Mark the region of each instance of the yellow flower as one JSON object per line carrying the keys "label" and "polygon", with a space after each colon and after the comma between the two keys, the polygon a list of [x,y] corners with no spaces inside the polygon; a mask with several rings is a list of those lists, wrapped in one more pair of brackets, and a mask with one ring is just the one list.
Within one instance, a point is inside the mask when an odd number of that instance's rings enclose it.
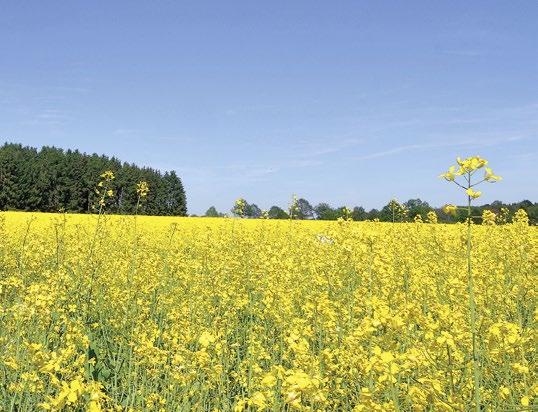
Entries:
{"label": "yellow flower", "polygon": [[137,187],[136,191],[140,198],[144,198],[148,195],[149,191],[149,187],[148,183],[144,181],[139,181],[141,182],[137,183]]}
{"label": "yellow flower", "polygon": [[496,223],[496,215],[495,213],[487,209],[483,211],[482,216],[482,224],[485,225],[495,225]]}
{"label": "yellow flower", "polygon": [[502,177],[494,174],[491,168],[486,167],[485,170],[484,180],[489,182],[493,183],[502,179]]}
{"label": "yellow flower", "polygon": [[529,372],[529,368],[526,366],[518,362],[516,362],[512,364],[512,366],[513,370],[521,374],[528,374]]}
{"label": "yellow flower", "polygon": [[75,404],[83,393],[84,387],[83,383],[79,379],[75,379],[68,384],[64,381],[61,382],[62,389],[56,398],[51,401],[51,405],[59,409],[63,408],[67,404]]}
{"label": "yellow flower", "polygon": [[479,157],[480,156],[476,156],[466,159],[468,170],[473,171],[481,168],[488,164],[488,161]]}
{"label": "yellow flower", "polygon": [[393,361],[394,359],[394,357],[392,353],[390,352],[382,352],[380,355],[380,359],[385,363],[389,363]]}
{"label": "yellow flower", "polygon": [[262,386],[271,388],[276,384],[277,380],[272,374],[267,374],[262,380],[261,382]]}
{"label": "yellow flower", "polygon": [[210,333],[206,331],[204,331],[199,338],[198,341],[201,346],[205,348],[207,347],[217,339]]}
{"label": "yellow flower", "polygon": [[247,204],[246,200],[242,198],[240,198],[236,200],[234,204],[234,208],[232,210],[233,213],[241,217],[244,217],[246,212]]}
{"label": "yellow flower", "polygon": [[529,221],[528,215],[524,209],[519,209],[514,215],[511,222],[524,225],[528,225]]}
{"label": "yellow flower", "polygon": [[267,406],[266,399],[265,395],[261,392],[258,391],[253,394],[250,398],[248,403],[256,407],[261,410],[266,408]]}
{"label": "yellow flower", "polygon": [[467,194],[470,198],[475,199],[481,196],[481,192],[479,191],[474,191],[472,188],[468,188],[466,191]]}
{"label": "yellow flower", "polygon": [[87,411],[90,412],[101,412],[102,410],[102,409],[98,401],[93,400],[89,402],[89,403]]}
{"label": "yellow flower", "polygon": [[441,177],[448,181],[454,181],[455,179],[455,166],[450,166],[448,171],[445,173],[440,175],[439,177]]}
{"label": "yellow flower", "polygon": [[444,205],[442,209],[445,214],[455,216],[457,212],[457,206],[450,204]]}
{"label": "yellow flower", "polygon": [[234,412],[242,412],[247,409],[246,406],[248,402],[246,399],[240,399],[237,403],[234,408]]}
{"label": "yellow flower", "polygon": [[110,181],[115,179],[115,177],[114,173],[110,170],[104,172],[99,176],[105,181]]}
{"label": "yellow flower", "polygon": [[69,393],[67,397],[69,401],[73,403],[77,401],[78,398],[81,394],[83,390],[83,385],[80,380],[76,379],[70,383],[69,388]]}
{"label": "yellow flower", "polygon": [[429,211],[427,214],[427,222],[430,223],[434,224],[438,222],[438,218],[436,212],[434,211]]}
{"label": "yellow flower", "polygon": [[502,399],[506,399],[508,397],[510,393],[510,389],[505,386],[501,386],[499,389],[499,394]]}
{"label": "yellow flower", "polygon": [[457,175],[462,175],[468,173],[470,173],[487,165],[488,161],[477,156],[473,156],[462,160],[459,156],[457,159],[457,162],[460,167],[457,172],[454,173]]}

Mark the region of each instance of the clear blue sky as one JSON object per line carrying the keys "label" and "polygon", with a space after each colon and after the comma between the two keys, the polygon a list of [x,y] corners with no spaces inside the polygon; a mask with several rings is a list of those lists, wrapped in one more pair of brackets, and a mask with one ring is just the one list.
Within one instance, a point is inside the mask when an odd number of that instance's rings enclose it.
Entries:
{"label": "clear blue sky", "polygon": [[5,1],[0,4],[0,139],[36,146],[49,145],[114,155],[123,160],[162,169],[176,169],[185,183],[190,213],[201,213],[212,205],[225,212],[240,195],[266,209],[273,204],[287,205],[293,192],[314,202],[380,207],[394,196],[402,200],[419,197],[435,205],[459,201],[458,191],[436,177],[458,156],[481,154],[505,180],[484,188],[483,203],[498,199],[507,201],[538,200],[538,0],[514,2],[504,1],[345,1],[339,2],[297,1],[169,2],[161,1]]}

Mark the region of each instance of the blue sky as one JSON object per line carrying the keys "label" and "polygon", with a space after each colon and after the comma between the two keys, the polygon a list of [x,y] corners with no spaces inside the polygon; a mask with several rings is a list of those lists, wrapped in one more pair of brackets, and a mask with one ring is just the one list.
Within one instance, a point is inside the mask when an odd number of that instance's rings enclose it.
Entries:
{"label": "blue sky", "polygon": [[34,146],[51,145],[113,155],[120,159],[165,170],[176,169],[185,183],[190,213],[203,213],[211,204],[226,212],[240,195],[266,209],[275,203],[286,207],[293,192],[314,202],[380,207],[393,197],[403,200],[419,197],[435,205],[459,201],[460,192],[437,178],[457,157],[478,154],[489,159],[493,170],[505,178],[502,182],[484,188],[483,203],[498,199],[507,201],[538,200],[538,23],[538,1],[493,1],[320,2],[314,1],[232,2],[118,1],[2,2],[0,6],[0,141],[15,141]]}

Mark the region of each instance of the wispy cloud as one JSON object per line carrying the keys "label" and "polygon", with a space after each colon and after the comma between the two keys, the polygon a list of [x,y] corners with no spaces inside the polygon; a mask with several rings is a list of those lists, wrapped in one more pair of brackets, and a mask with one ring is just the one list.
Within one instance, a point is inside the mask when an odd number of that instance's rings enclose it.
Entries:
{"label": "wispy cloud", "polygon": [[385,157],[398,154],[404,152],[431,149],[437,149],[445,147],[489,147],[523,140],[529,138],[529,136],[521,136],[513,135],[511,136],[492,138],[471,138],[464,140],[455,140],[449,139],[428,143],[404,145],[381,151],[375,152],[365,155],[356,157],[357,160],[368,160]]}
{"label": "wispy cloud", "polygon": [[175,136],[169,135],[171,136],[162,136],[152,137],[151,139],[152,143],[157,142],[163,143],[166,144],[183,144],[188,142],[192,143],[197,141],[196,137],[179,135]]}
{"label": "wispy cloud", "polygon": [[67,114],[64,110],[56,109],[46,109],[36,115],[36,118],[39,119],[50,121],[50,120],[55,121],[64,121],[70,117]]}
{"label": "wispy cloud", "polygon": [[140,134],[141,130],[137,129],[127,128],[118,128],[113,131],[114,136],[115,135],[122,136],[129,135],[133,135]]}
{"label": "wispy cloud", "polygon": [[312,159],[290,159],[264,164],[251,165],[243,164],[232,165],[225,167],[215,169],[215,173],[218,178],[229,177],[242,180],[255,180],[264,179],[269,176],[290,169],[297,169],[318,166],[324,163],[320,160]]}
{"label": "wispy cloud", "polygon": [[487,55],[487,52],[480,50],[458,49],[452,49],[450,50],[442,50],[441,52],[444,54],[455,56],[466,57],[479,57]]}
{"label": "wispy cloud", "polygon": [[295,151],[300,154],[300,158],[314,158],[337,153],[365,143],[365,140],[361,138],[342,138],[338,139],[333,138],[327,139],[320,142],[301,144]]}
{"label": "wispy cloud", "polygon": [[415,144],[413,145],[409,145],[399,146],[391,149],[375,152],[369,154],[356,157],[357,160],[367,160],[379,158],[397,154],[403,152],[413,150],[423,149],[427,148],[436,147],[430,144],[418,145],[420,144]]}
{"label": "wispy cloud", "polygon": [[22,125],[34,125],[45,127],[53,127],[55,128],[64,126],[72,120],[72,115],[65,110],[57,108],[46,108],[32,115],[28,115],[26,120],[20,121]]}
{"label": "wispy cloud", "polygon": [[515,154],[510,155],[510,159],[511,158],[517,161],[531,161],[529,160],[535,161],[536,158],[538,158],[538,151],[530,151],[532,152],[528,152]]}
{"label": "wispy cloud", "polygon": [[85,94],[91,91],[89,88],[85,87],[81,87],[75,86],[71,87],[65,86],[59,86],[54,88],[56,90],[61,91],[59,92],[76,93]]}
{"label": "wispy cloud", "polygon": [[200,168],[195,167],[181,168],[195,179],[209,179],[212,181],[227,182],[235,184],[239,182],[245,183],[267,181],[274,175],[296,169],[302,169],[315,167],[323,165],[329,160],[327,156],[338,153],[365,142],[363,139],[351,138],[345,138],[333,143],[332,141],[316,142],[303,141],[302,143],[294,145],[290,151],[292,155],[287,157],[283,156],[263,162],[251,163],[250,162],[230,164],[220,167],[210,167],[201,164]]}

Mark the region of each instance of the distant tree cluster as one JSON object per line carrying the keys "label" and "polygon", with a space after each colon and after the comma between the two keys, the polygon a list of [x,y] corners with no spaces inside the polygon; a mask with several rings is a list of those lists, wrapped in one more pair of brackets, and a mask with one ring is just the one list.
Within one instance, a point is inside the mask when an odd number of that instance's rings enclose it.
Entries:
{"label": "distant tree cluster", "polygon": [[[497,200],[490,204],[486,204],[478,206],[471,206],[471,213],[475,222],[480,222],[485,211],[493,212],[497,217],[497,223],[505,223],[510,222],[518,210],[524,210],[528,216],[530,225],[538,225],[538,202],[533,202],[529,200],[524,200],[519,202],[507,204]],[[464,222],[466,218],[466,212],[464,207],[458,207],[455,217],[443,215],[443,222]]]}
{"label": "distant tree cluster", "polygon": [[138,213],[153,215],[172,215],[185,216],[187,211],[185,192],[181,180],[174,171],[162,173],[155,169],[139,167],[133,164],[123,163],[117,159],[95,154],[90,155],[74,150],[64,150],[53,147],[45,147],[37,149],[16,144],[5,143],[0,149],[0,210],[15,210],[53,212],[63,210],[71,212],[84,213],[93,211],[98,199],[95,189],[100,175],[106,170],[112,170],[116,178],[112,181],[113,196],[108,201],[107,210],[112,213],[130,214],[135,212],[138,197],[137,192],[137,182],[146,181],[149,191]]}
{"label": "distant tree cluster", "polygon": [[211,206],[206,212],[204,216],[207,217],[224,217],[227,216],[223,213],[218,212],[216,208],[213,206]]}
{"label": "distant tree cluster", "polygon": [[[293,219],[335,220],[350,217],[355,221],[376,220],[384,222],[412,222],[418,220],[426,222],[434,220],[440,223],[446,223],[465,222],[467,210],[463,207],[458,209],[455,216],[444,212],[442,208],[435,208],[431,206],[427,202],[420,199],[411,199],[402,203],[392,198],[383,208],[366,211],[362,206],[356,206],[349,210],[346,206],[333,207],[327,203],[323,203],[313,206],[304,198],[294,198],[289,208],[285,210],[278,206],[272,206],[268,211],[263,211],[255,204],[250,204],[244,199],[238,199],[231,211],[233,215],[246,218],[255,218],[266,217],[270,219],[289,219],[291,210]],[[527,200],[509,204],[499,201],[479,206],[472,206],[472,216],[476,223],[481,223],[484,210],[494,213],[499,223],[510,222],[513,215],[520,209],[526,210],[530,224],[538,224],[538,204]],[[227,216],[223,213],[219,213],[213,205],[206,213],[206,216],[218,217]]]}

